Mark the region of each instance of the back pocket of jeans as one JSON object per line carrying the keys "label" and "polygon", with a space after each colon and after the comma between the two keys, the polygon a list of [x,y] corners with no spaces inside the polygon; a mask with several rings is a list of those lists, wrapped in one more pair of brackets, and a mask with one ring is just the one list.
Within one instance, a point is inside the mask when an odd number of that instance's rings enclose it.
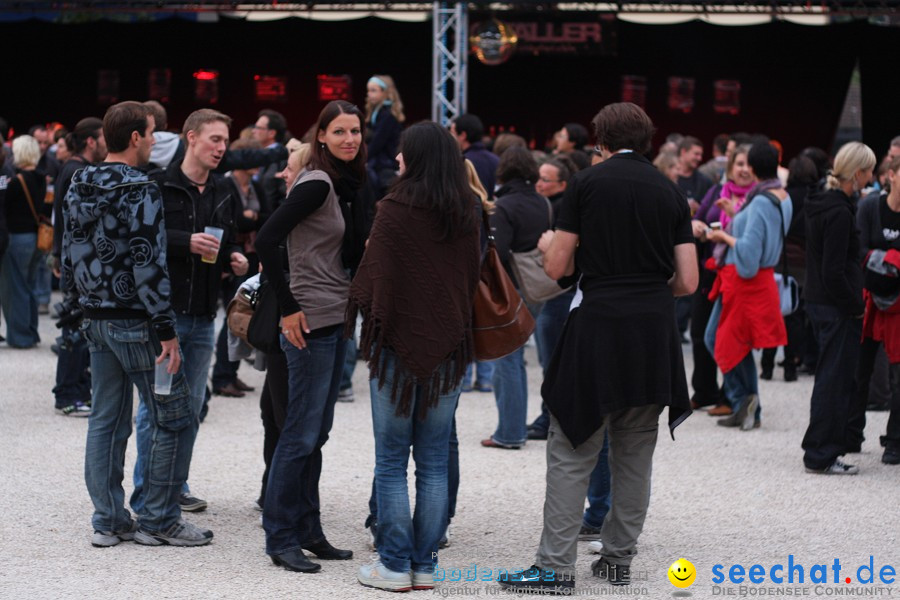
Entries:
{"label": "back pocket of jeans", "polygon": [[154,358],[150,338],[149,321],[129,321],[127,322],[107,322],[107,330],[109,337],[117,346],[115,350],[126,371],[130,373],[154,369]]}
{"label": "back pocket of jeans", "polygon": [[154,397],[156,401],[156,418],[158,426],[173,431],[178,431],[189,425],[193,419],[190,391],[185,377],[180,372],[174,380],[170,395],[158,395],[154,393]]}

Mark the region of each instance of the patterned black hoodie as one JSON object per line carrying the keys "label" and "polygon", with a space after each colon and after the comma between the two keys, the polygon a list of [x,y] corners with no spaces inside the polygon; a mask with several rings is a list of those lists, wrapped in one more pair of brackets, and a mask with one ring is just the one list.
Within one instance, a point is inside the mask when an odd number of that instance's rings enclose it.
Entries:
{"label": "patterned black hoodie", "polygon": [[166,266],[166,232],[163,220],[162,197],[158,187],[144,172],[121,163],[104,163],[82,169],[74,175],[63,205],[64,228],[62,254],[61,285],[66,292],[76,289],[87,318],[150,318],[159,339],[163,341],[175,338],[175,316],[170,304],[170,282]]}

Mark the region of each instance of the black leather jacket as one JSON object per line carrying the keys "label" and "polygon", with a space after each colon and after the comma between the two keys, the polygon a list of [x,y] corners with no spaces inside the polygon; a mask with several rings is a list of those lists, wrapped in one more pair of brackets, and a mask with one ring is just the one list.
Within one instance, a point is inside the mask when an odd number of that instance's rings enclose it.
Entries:
{"label": "black leather jacket", "polygon": [[[230,272],[230,257],[232,252],[243,252],[235,242],[235,203],[241,202],[235,195],[231,186],[222,176],[210,174],[205,192],[197,203],[181,173],[181,160],[170,164],[166,171],[158,170],[150,175],[158,184],[162,192],[167,243],[167,265],[172,288],[171,301],[175,314],[215,317],[223,272]],[[199,255],[190,253],[190,240],[193,233],[203,232],[206,226],[219,227],[225,231],[215,265],[204,263]]]}

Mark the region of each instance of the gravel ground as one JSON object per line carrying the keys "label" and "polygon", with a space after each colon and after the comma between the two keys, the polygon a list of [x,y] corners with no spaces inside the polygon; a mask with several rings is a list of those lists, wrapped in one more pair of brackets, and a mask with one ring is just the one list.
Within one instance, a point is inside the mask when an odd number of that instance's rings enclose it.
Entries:
{"label": "gravel ground", "polygon": [[[199,548],[146,547],[127,542],[105,550],[89,546],[91,505],[83,483],[83,455],[87,420],[56,415],[52,394],[56,360],[48,347],[57,333],[50,318],[41,317],[42,344],[31,350],[13,350],[0,343],[0,578],[0,598],[380,598],[386,592],[360,587],[354,574],[375,556],[366,547],[365,520],[374,458],[366,369],[358,367],[354,380],[356,402],[338,405],[321,481],[322,516],[327,537],[337,546],[354,550],[353,561],[324,563],[320,574],[296,574],[274,567],[266,556],[259,512],[253,509],[263,467],[258,392],[241,399],[214,397],[196,443],[190,480],[193,493],[209,501],[209,510],[187,518],[216,532],[212,545]],[[702,411],[678,428],[675,442],[666,433],[664,412],[655,458],[651,504],[633,567],[636,581],[630,589],[614,588],[590,576],[591,555],[585,542],[579,544],[577,593],[585,597],[602,597],[625,591],[647,598],[680,596],[767,595],[796,593],[824,597],[846,594],[900,595],[900,584],[859,586],[857,568],[873,559],[876,575],[884,564],[900,570],[897,490],[900,468],[881,464],[878,436],[884,432],[887,413],[870,413],[862,453],[848,458],[862,470],[856,477],[827,477],[803,473],[800,444],[807,421],[812,378],[803,376],[798,383],[761,382],[762,429],[746,433],[720,427]],[[480,447],[497,422],[493,394],[463,393],[457,413],[462,477],[451,547],[439,554],[448,579],[427,595],[510,596],[489,582],[489,570],[522,568],[531,565],[540,533],[545,469],[544,442],[530,442],[518,452]],[[732,583],[717,588],[713,582],[713,565],[761,565],[767,570],[765,583],[744,589]],[[697,567],[697,580],[686,592],[675,589],[665,576],[668,566],[682,556]],[[769,566],[788,563],[788,555],[805,568],[805,583],[777,585],[768,578]],[[540,374],[533,347],[526,351],[530,384],[529,418],[538,414]],[[815,584],[808,579],[814,564],[832,565],[839,559],[841,583]],[[261,390],[263,375],[242,364],[240,377]],[[135,458],[133,442],[126,457],[126,473],[130,472]],[[477,582],[452,581],[454,568]],[[690,373],[690,345],[684,348]]]}

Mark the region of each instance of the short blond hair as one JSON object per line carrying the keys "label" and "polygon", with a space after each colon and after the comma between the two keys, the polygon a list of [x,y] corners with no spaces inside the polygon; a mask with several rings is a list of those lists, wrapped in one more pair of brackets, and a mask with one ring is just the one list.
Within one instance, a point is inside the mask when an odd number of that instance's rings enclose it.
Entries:
{"label": "short blond hair", "polygon": [[40,147],[36,139],[30,135],[23,135],[16,137],[13,141],[12,146],[14,165],[19,168],[36,167],[41,158]]}
{"label": "short blond hair", "polygon": [[226,127],[230,128],[232,122],[231,118],[223,113],[212,109],[205,108],[194,111],[188,116],[183,125],[183,129],[182,133],[186,136],[189,131],[193,131],[199,133],[203,126],[207,124],[220,121],[225,123]]}
{"label": "short blond hair", "polygon": [[877,159],[871,148],[860,142],[848,142],[841,147],[835,158],[834,165],[828,175],[826,189],[838,189],[846,182],[851,180],[860,169],[864,171],[874,169]]}

